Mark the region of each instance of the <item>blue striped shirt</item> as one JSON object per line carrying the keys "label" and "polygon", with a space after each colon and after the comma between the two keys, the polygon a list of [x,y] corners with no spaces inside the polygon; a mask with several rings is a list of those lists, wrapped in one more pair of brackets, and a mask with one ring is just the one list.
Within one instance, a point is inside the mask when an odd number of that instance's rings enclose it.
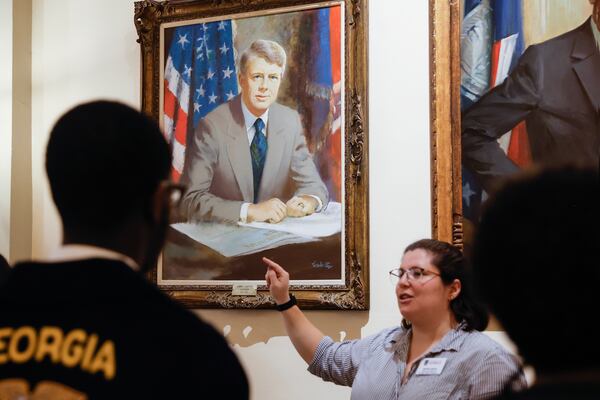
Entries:
{"label": "blue striped shirt", "polygon": [[[351,400],[424,399],[487,399],[498,395],[514,375],[517,379],[513,384],[515,389],[522,389],[527,385],[518,361],[498,343],[479,331],[465,332],[460,325],[457,329],[449,331],[444,337],[425,354],[414,362],[405,382],[401,382],[405,370],[411,334],[411,330],[400,327],[391,328],[363,339],[335,343],[330,337],[324,337],[318,345],[314,358],[308,368],[309,372],[327,381],[346,386],[352,386]],[[421,375],[416,373],[420,363],[424,358],[445,358],[446,362],[440,375]]]}

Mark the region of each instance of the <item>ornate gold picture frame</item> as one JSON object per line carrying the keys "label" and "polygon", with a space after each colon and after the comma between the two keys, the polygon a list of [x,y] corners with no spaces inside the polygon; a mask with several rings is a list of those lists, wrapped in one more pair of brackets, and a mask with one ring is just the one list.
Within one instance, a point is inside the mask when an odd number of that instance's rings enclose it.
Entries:
{"label": "ornate gold picture frame", "polygon": [[593,4],[584,0],[430,0],[431,155],[432,179],[432,229],[434,237],[454,244],[469,251],[481,210],[488,195],[506,178],[519,171],[535,166],[557,166],[569,163],[597,165],[597,110],[600,94],[598,74],[597,25],[593,19]]}
{"label": "ornate gold picture frame", "polygon": [[430,95],[431,101],[430,116],[431,154],[432,172],[431,176],[432,198],[432,237],[452,243],[462,248],[463,243],[461,171],[460,150],[460,1],[438,0],[430,0]]}
{"label": "ornate gold picture frame", "polygon": [[[266,226],[267,231],[249,230],[263,228],[245,225],[242,217],[236,222],[218,220],[207,213],[192,214],[185,214],[171,226],[161,261],[150,277],[160,288],[189,307],[200,308],[270,308],[274,305],[265,285],[262,255],[274,259],[290,272],[291,288],[302,308],[364,310],[369,308],[368,165],[367,2],[363,0],[314,1],[302,0],[213,0],[160,2],[147,0],[135,2],[135,22],[141,47],[142,110],[159,122],[172,146],[174,154],[173,178],[194,182],[186,165],[192,157],[193,140],[204,143],[202,122],[228,108],[235,110],[235,104],[246,104],[241,84],[238,56],[256,40],[270,40],[281,44],[288,57],[276,102],[290,115],[298,115],[305,136],[302,144],[308,151],[329,195],[310,217],[339,218],[339,229],[320,235],[310,232],[304,236],[284,237],[283,244],[263,243],[281,234]],[[278,114],[271,105],[268,122],[274,126]],[[240,243],[247,235],[256,235],[264,247],[257,246],[258,239]],[[294,126],[294,121],[285,120],[280,130]],[[267,139],[274,135],[267,124]],[[208,231],[217,236],[202,237]],[[268,152],[265,168],[269,166]]]}

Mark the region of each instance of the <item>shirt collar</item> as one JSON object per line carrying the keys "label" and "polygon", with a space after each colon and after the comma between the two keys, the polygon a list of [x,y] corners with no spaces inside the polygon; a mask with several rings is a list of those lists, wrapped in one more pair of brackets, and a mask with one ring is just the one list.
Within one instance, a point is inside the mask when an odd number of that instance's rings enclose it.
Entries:
{"label": "shirt collar", "polygon": [[67,244],[69,245],[64,245],[53,251],[51,253],[47,259],[48,261],[57,262],[80,260],[94,258],[100,258],[121,261],[137,272],[140,268],[135,261],[126,255],[104,248],[89,245],[77,244]]}
{"label": "shirt collar", "polygon": [[466,327],[466,323],[467,322],[463,321],[455,328],[446,333],[442,340],[432,347],[429,353],[439,353],[443,351],[458,351],[460,348],[466,337],[467,332],[463,329]]}
{"label": "shirt collar", "polygon": [[594,36],[597,47],[600,49],[600,32],[597,26],[592,17],[590,20],[590,22],[592,27],[592,31]]}
{"label": "shirt collar", "polygon": [[[464,329],[466,326],[466,321],[463,321],[455,328],[446,333],[442,339],[428,351],[428,354],[437,353],[444,351],[458,351],[465,339],[467,333]],[[396,350],[396,352],[408,352],[408,348],[412,334],[412,329],[401,327],[398,331],[388,339],[388,345]]]}
{"label": "shirt collar", "polygon": [[408,349],[410,341],[412,334],[412,329],[401,326],[399,329],[395,330],[393,334],[388,338],[387,343],[388,349],[402,355],[408,354]]}
{"label": "shirt collar", "polygon": [[[242,106],[242,110],[245,122],[246,131],[249,131],[252,127],[253,129],[255,121],[259,118],[261,118],[264,123],[265,127],[267,126],[268,118],[268,108],[261,116],[257,117],[249,111],[242,98],[241,104]],[[266,132],[264,132],[265,134],[266,136]]]}

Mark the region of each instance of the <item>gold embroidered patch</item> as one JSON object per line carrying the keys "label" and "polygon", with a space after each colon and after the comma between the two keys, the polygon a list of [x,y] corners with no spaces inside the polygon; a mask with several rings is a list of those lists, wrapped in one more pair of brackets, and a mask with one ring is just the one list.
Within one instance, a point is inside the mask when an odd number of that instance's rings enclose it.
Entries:
{"label": "gold embroidered patch", "polygon": [[60,383],[49,381],[44,381],[40,382],[31,393],[28,382],[22,379],[6,379],[0,381],[0,400],[88,400],[87,395]]}

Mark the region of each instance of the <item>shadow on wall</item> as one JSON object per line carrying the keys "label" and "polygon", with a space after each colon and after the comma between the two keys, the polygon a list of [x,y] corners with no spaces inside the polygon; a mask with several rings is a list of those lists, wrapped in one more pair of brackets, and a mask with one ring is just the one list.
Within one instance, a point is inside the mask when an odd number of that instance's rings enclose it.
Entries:
{"label": "shadow on wall", "polygon": [[[266,343],[273,337],[282,336],[287,336],[281,315],[276,311],[262,310],[194,310],[201,318],[210,323],[220,332],[224,334],[231,345],[238,345],[242,347],[248,347],[261,342]],[[332,337],[334,341],[360,338],[362,327],[367,324],[369,315],[368,311],[331,311],[304,311],[307,318],[326,335]]]}

